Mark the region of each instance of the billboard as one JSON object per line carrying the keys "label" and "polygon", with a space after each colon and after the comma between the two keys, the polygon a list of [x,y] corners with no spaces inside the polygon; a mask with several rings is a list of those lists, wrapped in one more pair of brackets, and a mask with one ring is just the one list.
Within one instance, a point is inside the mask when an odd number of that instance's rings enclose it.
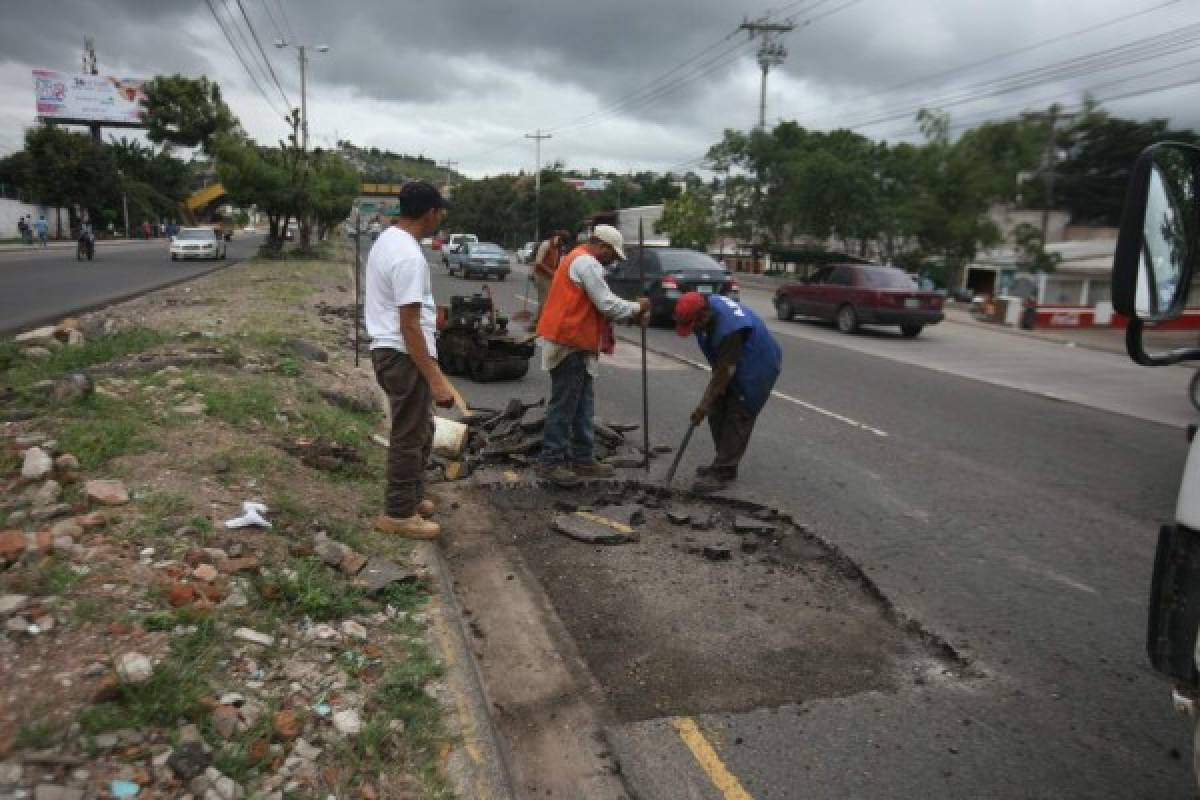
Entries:
{"label": "billboard", "polygon": [[34,86],[37,115],[40,120],[85,123],[100,123],[112,126],[143,127],[140,116],[144,101],[143,80],[108,76],[58,72],[53,70],[35,69],[32,73]]}
{"label": "billboard", "polygon": [[563,181],[581,191],[601,191],[607,188],[610,184],[610,180],[606,179],[578,179],[568,178]]}

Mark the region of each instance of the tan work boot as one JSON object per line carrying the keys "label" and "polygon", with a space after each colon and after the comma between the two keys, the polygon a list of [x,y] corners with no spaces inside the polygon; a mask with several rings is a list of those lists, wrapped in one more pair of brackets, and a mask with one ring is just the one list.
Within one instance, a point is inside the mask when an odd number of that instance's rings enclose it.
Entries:
{"label": "tan work boot", "polygon": [[425,540],[437,538],[441,530],[438,524],[425,519],[418,514],[405,518],[398,518],[382,515],[374,520],[374,529],[378,532],[413,539]]}
{"label": "tan work boot", "polygon": [[416,514],[425,518],[430,518],[435,512],[435,506],[432,500],[428,499],[423,499],[418,504],[416,508]]}
{"label": "tan work boot", "polygon": [[612,465],[598,462],[592,462],[588,463],[573,463],[570,468],[577,475],[583,477],[611,477],[615,475],[615,470]]}

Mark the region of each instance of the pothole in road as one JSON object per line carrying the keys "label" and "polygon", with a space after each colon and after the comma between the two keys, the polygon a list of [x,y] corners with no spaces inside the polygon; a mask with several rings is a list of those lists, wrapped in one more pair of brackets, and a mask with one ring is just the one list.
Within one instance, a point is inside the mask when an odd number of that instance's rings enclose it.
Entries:
{"label": "pothole in road", "polygon": [[[755,515],[729,504],[631,488],[595,488],[569,493],[533,488],[467,491],[465,505],[489,516],[493,535],[519,552],[531,573],[535,576],[619,718],[628,722],[665,716],[740,711],[872,691],[891,692],[932,679],[956,681],[964,666],[951,650],[911,622],[900,621],[885,600],[851,562],[792,521],[760,508]],[[642,507],[643,522],[633,525],[637,541],[613,545],[587,544],[554,531],[554,518],[581,510],[585,519],[634,502]],[[760,530],[734,531],[737,522]]]}

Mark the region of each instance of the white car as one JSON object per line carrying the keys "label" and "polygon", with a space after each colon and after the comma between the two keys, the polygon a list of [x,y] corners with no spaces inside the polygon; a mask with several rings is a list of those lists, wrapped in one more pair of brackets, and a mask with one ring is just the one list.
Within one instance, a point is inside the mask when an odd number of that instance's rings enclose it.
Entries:
{"label": "white car", "polygon": [[170,244],[170,256],[172,261],[183,259],[206,259],[219,260],[225,258],[227,253],[225,241],[210,227],[192,227],[190,228],[181,228]]}

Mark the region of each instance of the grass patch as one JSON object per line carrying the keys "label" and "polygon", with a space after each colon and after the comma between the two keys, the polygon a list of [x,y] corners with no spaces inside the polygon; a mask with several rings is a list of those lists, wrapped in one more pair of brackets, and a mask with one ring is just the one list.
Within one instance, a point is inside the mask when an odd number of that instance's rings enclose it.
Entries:
{"label": "grass patch", "polygon": [[213,383],[206,386],[197,385],[197,389],[203,392],[210,416],[215,417],[233,426],[243,428],[250,427],[252,423],[271,424],[275,422],[277,393],[268,381],[260,380],[238,381],[237,386]]}
{"label": "grass patch", "polygon": [[75,454],[84,470],[93,470],[120,456],[147,451],[155,447],[155,440],[147,428],[147,415],[133,403],[93,395],[72,408],[71,415],[59,432],[58,439],[62,451]]}
{"label": "grass patch", "polygon": [[145,683],[121,685],[117,700],[91,706],[83,711],[79,721],[85,733],[92,734],[123,728],[142,728],[151,726],[174,727],[180,719],[201,723],[207,717],[204,702],[210,693],[209,677],[215,665],[221,641],[214,622],[208,618],[197,618],[190,622],[198,628],[195,632],[177,637],[172,641],[169,654],[155,669],[150,678]]}
{"label": "grass patch", "polygon": [[112,611],[111,603],[104,603],[91,598],[81,598],[75,604],[72,610],[72,615],[75,621],[82,624],[92,624],[110,619]]}
{"label": "grass patch", "polygon": [[365,600],[361,591],[349,586],[319,560],[311,559],[293,559],[282,569],[271,570],[255,577],[253,583],[255,591],[269,607],[288,617],[295,618],[307,617],[317,622],[341,619],[363,609]]}
{"label": "grass patch", "polygon": [[82,577],[73,570],[69,564],[52,556],[41,561],[29,569],[10,573],[6,577],[7,591],[38,596],[55,596],[67,593]]}
{"label": "grass patch", "polygon": [[143,352],[163,343],[167,339],[160,332],[145,328],[134,328],[111,335],[91,340],[79,347],[65,347],[52,353],[51,357],[42,361],[32,362],[22,358],[14,342],[6,341],[0,351],[0,370],[4,369],[7,363],[11,384],[20,390],[38,381],[103,363],[135,353]]}
{"label": "grass patch", "polygon": [[13,744],[17,750],[45,750],[54,746],[57,742],[59,735],[58,727],[54,721],[42,717],[42,719],[29,721],[21,725],[18,729]]}

